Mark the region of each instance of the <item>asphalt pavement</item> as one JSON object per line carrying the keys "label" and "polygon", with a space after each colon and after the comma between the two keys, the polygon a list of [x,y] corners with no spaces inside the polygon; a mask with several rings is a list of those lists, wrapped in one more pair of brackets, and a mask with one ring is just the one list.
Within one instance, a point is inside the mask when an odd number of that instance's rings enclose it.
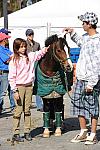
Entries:
{"label": "asphalt pavement", "polygon": [[[37,110],[34,106],[35,104],[35,98],[33,95],[33,101],[32,103],[33,107],[31,110],[32,115],[32,119],[31,132],[33,139],[31,142],[26,141],[26,140],[22,143],[13,143],[11,142],[12,134],[12,117],[13,113],[11,112],[9,107],[10,107],[8,96],[5,96],[4,105],[5,110],[4,110],[2,115],[0,115],[0,150],[99,150],[100,148],[100,120],[99,118],[97,129],[97,133],[98,143],[94,145],[85,146],[84,142],[78,143],[71,143],[70,141],[75,135],[79,133],[80,127],[79,129],[79,124],[78,119],[70,115],[70,100],[67,94],[64,97],[64,102],[65,106],[64,111],[65,120],[64,121],[65,127],[63,133],[61,137],[55,137],[53,133],[50,137],[51,138],[43,138],[42,136],[43,128],[43,122],[42,117],[43,113],[38,111]],[[24,118],[22,114],[21,127],[21,134],[23,137],[23,126]],[[90,124],[88,121],[88,128]]]}

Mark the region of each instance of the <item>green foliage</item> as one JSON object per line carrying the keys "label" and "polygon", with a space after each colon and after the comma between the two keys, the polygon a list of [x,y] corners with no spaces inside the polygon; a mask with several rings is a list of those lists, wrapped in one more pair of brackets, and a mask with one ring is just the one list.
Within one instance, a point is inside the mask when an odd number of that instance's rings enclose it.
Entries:
{"label": "green foliage", "polygon": [[[8,11],[8,14],[16,11],[20,9],[21,9],[21,0],[10,0],[10,2],[8,4],[8,9],[7,7]],[[3,0],[0,0],[0,17],[4,16],[3,15]],[[24,6],[22,7],[25,7],[27,2],[27,0],[23,0],[23,4]],[[33,4],[34,3],[42,0],[32,0]]]}

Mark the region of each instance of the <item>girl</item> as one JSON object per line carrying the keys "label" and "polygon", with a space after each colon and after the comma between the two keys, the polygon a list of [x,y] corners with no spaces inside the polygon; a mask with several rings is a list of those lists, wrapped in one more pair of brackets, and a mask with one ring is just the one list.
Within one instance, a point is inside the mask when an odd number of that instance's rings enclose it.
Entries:
{"label": "girl", "polygon": [[44,55],[47,51],[49,47],[43,49],[35,52],[31,52],[27,54],[27,44],[25,40],[20,38],[18,38],[14,40],[13,47],[13,51],[14,53],[11,60],[9,64],[9,77],[8,75],[9,82],[13,91],[15,101],[16,105],[14,112],[13,119],[13,135],[12,140],[15,141],[23,142],[24,141],[20,136],[20,128],[19,130],[20,125],[20,121],[22,112],[24,112],[24,136],[26,140],[31,141],[32,139],[31,134],[30,136],[31,120],[31,114],[30,109],[32,98],[32,83],[34,80],[34,65],[35,61],[39,60],[40,58],[44,56]]}

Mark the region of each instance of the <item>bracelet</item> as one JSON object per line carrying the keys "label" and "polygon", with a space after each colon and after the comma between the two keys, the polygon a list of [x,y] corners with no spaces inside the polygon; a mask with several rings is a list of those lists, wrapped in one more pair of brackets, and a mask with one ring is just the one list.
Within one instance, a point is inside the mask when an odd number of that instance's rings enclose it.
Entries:
{"label": "bracelet", "polygon": [[20,92],[18,91],[20,90],[17,89],[13,90],[13,93]]}

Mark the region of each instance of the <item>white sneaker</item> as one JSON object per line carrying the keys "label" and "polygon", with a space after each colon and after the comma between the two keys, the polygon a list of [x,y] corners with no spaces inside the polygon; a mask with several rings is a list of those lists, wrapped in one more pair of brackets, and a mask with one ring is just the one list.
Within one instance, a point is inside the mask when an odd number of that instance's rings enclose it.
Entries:
{"label": "white sneaker", "polygon": [[97,136],[91,137],[92,136],[87,136],[86,140],[85,145],[92,145],[97,143],[98,141],[96,137]]}
{"label": "white sneaker", "polygon": [[70,141],[73,143],[77,143],[81,142],[86,141],[87,137],[87,131],[84,131],[82,135],[78,134]]}

